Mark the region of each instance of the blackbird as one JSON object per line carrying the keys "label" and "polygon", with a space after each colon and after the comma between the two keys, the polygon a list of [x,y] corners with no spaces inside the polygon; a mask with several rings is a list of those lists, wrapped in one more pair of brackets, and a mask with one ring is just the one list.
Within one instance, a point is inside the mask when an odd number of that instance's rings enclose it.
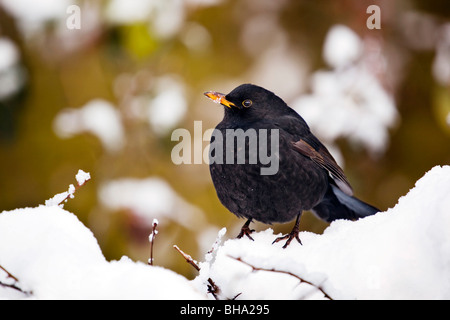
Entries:
{"label": "blackbird", "polygon": [[[237,238],[246,236],[252,240],[250,224],[254,219],[267,224],[288,222],[296,218],[295,225],[289,234],[276,238],[273,243],[286,240],[283,248],[287,247],[294,238],[301,244],[299,236],[299,224],[301,215],[304,210],[309,210],[322,219],[328,222],[338,219],[346,219],[353,220],[375,214],[380,210],[354,197],[352,189],[344,173],[327,149],[310,130],[304,119],[275,94],[261,87],[251,84],[242,84],[226,95],[212,91],[204,93],[207,97],[224,106],[224,118],[216,127],[211,139],[210,158],[210,173],[218,198],[224,206],[238,217],[243,217],[247,219]],[[265,174],[261,169],[268,169],[268,162],[261,156],[265,153],[277,161],[275,170]],[[245,134],[230,134],[238,131]],[[257,143],[251,142],[256,137]]]}

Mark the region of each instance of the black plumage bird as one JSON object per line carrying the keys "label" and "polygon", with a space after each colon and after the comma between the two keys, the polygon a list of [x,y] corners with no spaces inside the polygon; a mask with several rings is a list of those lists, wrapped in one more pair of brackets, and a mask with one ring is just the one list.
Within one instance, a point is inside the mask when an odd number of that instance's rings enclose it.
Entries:
{"label": "black plumage bird", "polygon": [[[217,126],[211,139],[210,166],[211,177],[219,199],[224,206],[238,217],[248,218],[237,238],[246,236],[253,240],[250,234],[254,231],[249,226],[253,219],[267,224],[288,222],[296,218],[295,226],[289,234],[275,239],[274,243],[286,239],[285,249],[295,237],[301,244],[298,234],[300,217],[304,210],[310,210],[322,219],[328,222],[338,219],[356,219],[374,214],[380,210],[354,197],[352,189],[344,173],[326,148],[311,132],[304,119],[275,94],[261,87],[250,84],[242,84],[226,95],[211,91],[204,94],[214,101],[223,105],[225,110],[224,118]],[[269,170],[269,164],[266,160],[268,155],[275,163],[275,172],[264,173],[264,169]]]}

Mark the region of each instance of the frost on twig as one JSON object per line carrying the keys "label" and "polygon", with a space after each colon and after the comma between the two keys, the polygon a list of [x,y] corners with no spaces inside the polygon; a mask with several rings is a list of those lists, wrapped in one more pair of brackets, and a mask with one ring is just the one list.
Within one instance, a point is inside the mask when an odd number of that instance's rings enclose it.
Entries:
{"label": "frost on twig", "polygon": [[77,187],[72,184],[69,185],[68,191],[57,194],[53,197],[52,198],[45,201],[45,206],[56,206],[56,205],[62,208],[64,207],[64,203],[66,203],[69,198],[72,199],[74,198],[74,195],[78,188],[82,186],[88,181],[91,179],[90,174],[83,171],[84,170],[79,170],[76,176],[77,183]]}
{"label": "frost on twig", "polygon": [[183,256],[187,263],[188,263],[194,267],[197,271],[200,271],[200,267],[199,267],[197,262],[189,255],[187,254],[183,251],[176,245],[175,245],[172,247],[176,250]]}
{"label": "frost on twig", "polygon": [[154,258],[153,257],[153,249],[154,241],[158,232],[156,229],[159,223],[157,219],[154,219],[152,225],[152,231],[150,235],[149,234],[150,250],[150,257],[148,261],[148,265],[153,265]]}
{"label": "frost on twig", "polygon": [[[199,273],[200,271],[200,267],[199,267],[197,262],[189,255],[184,252],[176,245],[173,245],[174,249],[178,251],[184,258],[186,262],[193,266]],[[218,287],[211,278],[208,278],[208,284],[209,282],[208,288],[208,292],[212,294],[215,299],[218,300],[218,295],[220,291]]]}
{"label": "frost on twig", "polygon": [[302,283],[305,283],[315,288],[321,292],[324,296],[326,298],[330,300],[333,300],[329,294],[319,285],[317,285],[291,272],[282,270],[278,270],[273,268],[271,269],[267,268],[257,267],[243,260],[239,257],[228,256],[230,257],[230,258],[240,262],[248,266],[253,269],[252,270],[253,272],[260,271],[272,272],[277,273],[286,274],[295,278],[299,280],[301,284]]}
{"label": "frost on twig", "polygon": [[215,241],[213,244],[212,248],[208,251],[205,258],[206,262],[211,262],[213,259],[213,255],[214,253],[218,248],[222,241],[222,239],[225,234],[227,230],[226,228],[222,228],[219,232]]}
{"label": "frost on twig", "polygon": [[18,291],[28,296],[29,295],[33,294],[32,293],[31,291],[26,291],[19,287],[18,284],[19,280],[4,268],[0,265],[0,271],[6,274],[6,276],[5,280],[10,280],[11,282],[12,283],[7,283],[0,280],[0,286],[3,287],[13,289]]}
{"label": "frost on twig", "polygon": [[[211,249],[207,253],[205,257],[206,258],[206,262],[211,263],[214,257],[214,253],[218,248],[221,242],[223,237],[227,231],[226,228],[222,228],[219,232],[215,241]],[[199,273],[201,270],[197,262],[189,255],[184,252],[176,245],[173,245],[174,249],[178,251],[184,258],[186,262],[193,266]],[[219,296],[220,290],[219,288],[211,278],[208,278],[208,292],[211,293],[216,300],[219,300]],[[237,297],[236,295],[233,299]]]}

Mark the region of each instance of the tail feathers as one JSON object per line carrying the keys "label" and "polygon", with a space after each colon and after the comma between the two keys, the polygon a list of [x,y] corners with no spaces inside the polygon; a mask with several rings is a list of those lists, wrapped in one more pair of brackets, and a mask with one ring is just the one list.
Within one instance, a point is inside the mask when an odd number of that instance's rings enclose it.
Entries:
{"label": "tail feathers", "polygon": [[312,210],[317,216],[326,221],[329,222],[339,219],[343,219],[354,220],[375,214],[380,211],[380,210],[352,196],[347,195],[336,186],[331,183],[321,203],[314,207]]}

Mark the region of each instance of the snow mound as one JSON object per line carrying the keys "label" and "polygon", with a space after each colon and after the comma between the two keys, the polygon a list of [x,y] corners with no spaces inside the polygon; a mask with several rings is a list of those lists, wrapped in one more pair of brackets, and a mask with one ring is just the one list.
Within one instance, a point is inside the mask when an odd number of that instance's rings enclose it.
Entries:
{"label": "snow mound", "polygon": [[302,232],[300,236],[303,246],[294,241],[286,250],[281,249],[282,243],[271,245],[276,236],[270,229],[252,235],[255,241],[247,239],[235,239],[227,241],[214,252],[214,259],[210,257],[200,264],[201,270],[199,277],[194,281],[201,286],[210,277],[220,289],[221,298],[254,299],[320,299],[325,298],[324,292],[334,299],[450,299],[450,166],[436,166],[420,179],[407,195],[400,198],[398,204],[393,208],[370,217],[356,221],[335,221],[325,231],[323,235]]}
{"label": "snow mound", "polygon": [[282,249],[283,242],[271,245],[276,236],[271,229],[252,234],[254,241],[245,238],[228,240],[221,244],[226,230],[221,230],[216,241],[200,265],[200,273],[192,282],[172,271],[123,258],[118,261],[106,261],[94,236],[74,215],[58,206],[43,206],[0,212],[0,299],[198,299],[213,298],[212,294],[208,294],[209,286],[218,288],[214,295],[222,299],[450,299],[450,166],[437,166],[432,169],[391,209],[357,221],[335,221],[321,235],[303,231],[300,236],[303,246],[294,241],[287,249]]}
{"label": "snow mound", "polygon": [[[196,291],[188,280],[172,271],[159,267],[149,266],[140,262],[134,262],[125,256],[119,261],[106,261],[94,236],[73,214],[57,206],[41,206],[34,208],[17,209],[0,213],[0,265],[20,281],[15,285],[27,292],[32,292],[28,296],[12,289],[0,286],[0,298],[63,299],[205,299],[204,295]],[[7,283],[6,275],[0,269],[0,282]]]}

